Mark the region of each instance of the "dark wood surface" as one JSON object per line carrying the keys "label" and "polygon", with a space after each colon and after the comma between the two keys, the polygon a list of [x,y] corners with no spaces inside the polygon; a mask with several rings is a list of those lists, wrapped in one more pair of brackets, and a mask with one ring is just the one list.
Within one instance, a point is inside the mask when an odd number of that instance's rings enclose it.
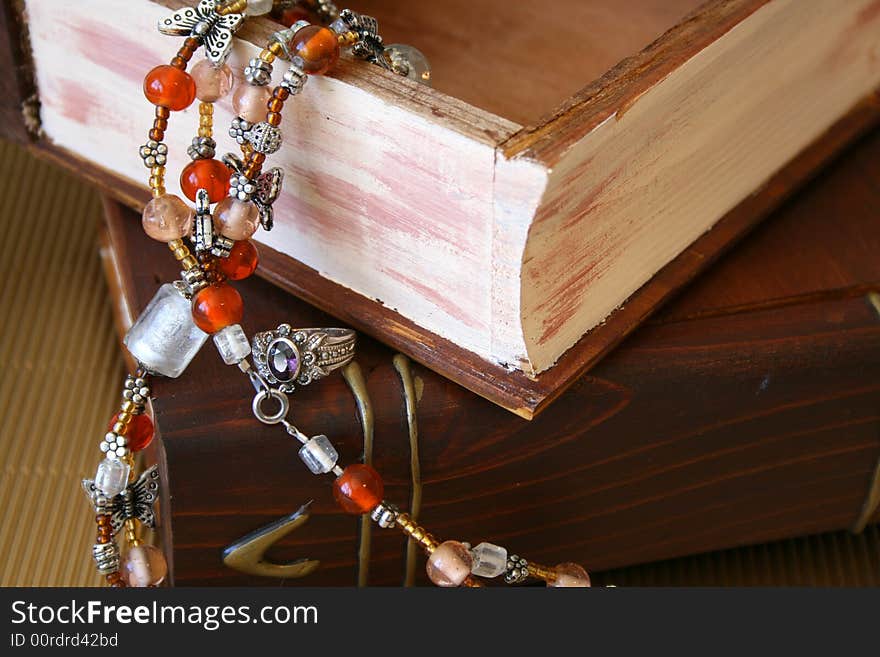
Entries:
{"label": "dark wood surface", "polygon": [[[594,570],[850,526],[860,513],[880,452],[880,302],[872,294],[880,288],[880,130],[860,141],[668,307],[653,318],[532,422],[524,421],[425,368],[413,365],[421,387],[418,415],[424,523],[441,538],[496,541],[525,556],[542,561],[578,560]],[[279,584],[233,572],[221,565],[220,549],[247,533],[314,499],[312,520],[272,551],[275,558],[313,557],[323,562],[316,574],[287,584],[351,584],[358,580],[358,521],[337,511],[328,481],[308,475],[296,456],[296,448],[279,429],[260,425],[250,416],[250,385],[233,369],[223,365],[209,342],[180,380],[156,382],[154,407],[167,462],[172,500],[164,507],[164,525],[170,536],[177,585]],[[411,491],[410,448],[400,380],[391,363],[394,351],[366,337],[360,342],[359,357],[375,410],[375,465],[386,476],[387,497],[406,507]],[[177,275],[166,248],[143,237],[135,214],[112,205],[109,239],[119,262],[117,286],[135,309],[144,306],[160,283]],[[361,456],[363,438],[352,393],[338,375],[294,394],[295,421],[308,433],[327,433],[348,463]],[[333,318],[255,277],[238,286],[246,301],[245,329],[251,334],[286,321],[302,326],[338,324]],[[368,581],[372,584],[399,584],[404,576],[404,543],[396,532],[374,531]]]}

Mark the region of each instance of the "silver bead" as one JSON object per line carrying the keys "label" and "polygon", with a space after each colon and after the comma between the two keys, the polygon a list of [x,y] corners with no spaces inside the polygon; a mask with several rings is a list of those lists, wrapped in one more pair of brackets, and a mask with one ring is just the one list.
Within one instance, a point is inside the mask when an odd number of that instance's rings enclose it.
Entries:
{"label": "silver bead", "polygon": [[247,142],[247,134],[254,125],[242,117],[237,117],[232,120],[229,131],[229,135],[239,144],[243,144]]}
{"label": "silver bead", "polygon": [[201,159],[210,159],[214,157],[216,152],[216,143],[214,139],[209,137],[202,137],[196,136],[193,139],[187,151],[190,158],[194,160]]}
{"label": "silver bead", "polygon": [[181,276],[188,286],[190,291],[193,295],[207,286],[207,282],[205,279],[204,273],[201,268],[196,268],[180,272]]}
{"label": "silver bead", "polygon": [[507,560],[507,567],[504,576],[504,581],[508,584],[517,584],[525,581],[528,577],[528,561],[516,555],[510,555]]}
{"label": "silver bead", "polygon": [[213,224],[211,214],[197,214],[194,220],[194,247],[197,252],[209,251],[213,244]]}
{"label": "silver bead", "polygon": [[96,563],[97,568],[100,574],[105,575],[118,571],[120,566],[120,554],[118,545],[114,540],[107,543],[98,543],[93,545],[93,557]]}
{"label": "silver bead", "polygon": [[245,80],[250,84],[256,86],[267,86],[271,81],[272,69],[272,65],[265,61],[259,58],[251,58],[244,70]]}
{"label": "silver bead", "polygon": [[168,148],[164,143],[151,140],[139,148],[139,153],[146,167],[151,168],[155,166],[162,166],[166,164]]}
{"label": "silver bead", "polygon": [[222,235],[215,235],[213,245],[210,252],[217,257],[225,258],[229,256],[231,249],[234,244],[234,241],[227,237]]}
{"label": "silver bead", "polygon": [[252,127],[245,135],[247,139],[253,147],[255,151],[265,154],[272,154],[276,152],[281,148],[282,142],[281,132],[279,128],[266,122],[260,122]]}
{"label": "silver bead", "polygon": [[133,403],[134,403],[138,405],[143,405],[145,401],[145,399],[142,395],[138,394],[134,394],[132,398]]}
{"label": "silver bead", "polygon": [[108,452],[111,446],[107,441],[102,441],[99,446],[100,451],[104,453]]}
{"label": "silver bead", "polygon": [[123,398],[127,400],[131,400],[134,394],[134,391],[130,389],[127,389],[123,391]]}
{"label": "silver bead", "polygon": [[139,377],[134,379],[134,386],[137,387],[142,387],[146,385],[147,385],[146,379],[142,378],[143,377]]}
{"label": "silver bead", "polygon": [[284,88],[292,95],[299,93],[305,85],[308,79],[308,75],[301,67],[296,64],[292,64],[285,73],[282,81],[280,85]]}
{"label": "silver bead", "polygon": [[330,0],[317,0],[315,11],[321,23],[329,23],[335,20],[340,14],[339,10],[335,3]]}
{"label": "silver bead", "polygon": [[257,186],[255,182],[246,177],[243,174],[237,173],[230,176],[230,183],[229,196],[234,197],[244,202],[252,201],[254,195],[257,191]]}
{"label": "silver bead", "polygon": [[211,28],[211,24],[207,21],[201,20],[194,25],[192,29],[192,34],[198,36],[203,36],[209,32]]}
{"label": "silver bead", "polygon": [[372,510],[371,515],[372,520],[378,524],[382,528],[389,528],[394,527],[400,512],[398,507],[384,500]]}
{"label": "silver bead", "polygon": [[[288,45],[296,32],[303,27],[310,24],[305,21],[298,21],[288,28],[275,32],[269,37],[267,46],[271,51],[271,45],[276,44],[284,54],[284,59],[290,61],[292,56],[289,50]],[[305,25],[300,25],[302,23]]]}

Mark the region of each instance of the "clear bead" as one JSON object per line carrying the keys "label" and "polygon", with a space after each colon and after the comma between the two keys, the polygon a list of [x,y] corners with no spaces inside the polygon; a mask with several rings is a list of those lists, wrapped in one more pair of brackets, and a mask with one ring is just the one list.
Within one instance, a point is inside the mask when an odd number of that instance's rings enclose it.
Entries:
{"label": "clear bead", "polygon": [[123,491],[127,487],[129,479],[130,467],[127,463],[117,459],[108,457],[101,461],[97,469],[95,477],[95,485],[103,494],[109,498],[114,497]]}
{"label": "clear bead", "polygon": [[590,578],[586,570],[578,564],[568,562],[559,564],[555,567],[556,577],[554,581],[548,582],[547,587],[553,587],[565,588],[572,587],[590,587],[591,583]]}
{"label": "clear bead", "polygon": [[506,571],[508,554],[506,548],[489,543],[483,542],[476,546],[471,552],[473,558],[473,562],[471,572],[475,575],[482,577],[493,578],[502,574]]}
{"label": "clear bead", "polygon": [[329,440],[325,435],[319,435],[310,439],[299,451],[299,456],[313,474],[324,474],[330,472],[334,467],[338,460],[338,452]]}
{"label": "clear bead", "polygon": [[435,585],[442,587],[456,587],[461,585],[471,572],[472,558],[470,553],[465,545],[457,541],[445,541],[436,548],[427,559],[426,568],[428,576]]}
{"label": "clear bead", "polygon": [[250,344],[246,335],[239,324],[232,324],[222,329],[213,335],[214,342],[217,349],[225,363],[229,365],[236,365],[247,357],[251,352]]}
{"label": "clear bead", "polygon": [[178,377],[183,372],[209,336],[195,325],[192,318],[191,304],[170,284],[164,284],[158,291],[126,335],[124,342],[132,356],[148,371],[174,378]]}
{"label": "clear bead", "polygon": [[267,14],[273,9],[273,0],[248,0],[245,12],[246,16],[255,16]]}
{"label": "clear bead", "polygon": [[390,44],[385,50],[396,72],[414,81],[431,86],[431,68],[427,58],[423,53],[413,46],[405,44]]}

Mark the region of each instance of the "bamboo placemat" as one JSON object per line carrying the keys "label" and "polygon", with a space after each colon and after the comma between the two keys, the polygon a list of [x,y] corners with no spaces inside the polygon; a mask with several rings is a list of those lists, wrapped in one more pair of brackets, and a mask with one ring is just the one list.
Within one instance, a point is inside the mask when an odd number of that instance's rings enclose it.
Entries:
{"label": "bamboo placemat", "polygon": [[[0,586],[79,586],[100,584],[89,555],[95,532],[93,515],[79,485],[82,477],[93,472],[98,459],[96,444],[106,428],[124,373],[111,310],[111,301],[98,252],[98,226],[102,210],[97,193],[62,170],[34,158],[19,147],[0,141],[0,227],[5,238],[0,245],[0,379],[0,518]],[[880,586],[880,530],[874,525],[858,536],[840,532],[706,554],[597,574],[596,582],[621,586],[734,585]]]}

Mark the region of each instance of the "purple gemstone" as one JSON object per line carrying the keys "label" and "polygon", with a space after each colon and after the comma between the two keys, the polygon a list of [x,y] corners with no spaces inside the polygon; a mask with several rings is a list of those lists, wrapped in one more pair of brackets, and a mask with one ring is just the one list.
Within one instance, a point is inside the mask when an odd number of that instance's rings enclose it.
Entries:
{"label": "purple gemstone", "polygon": [[296,347],[291,341],[284,338],[280,338],[271,343],[267,351],[267,363],[270,371],[280,382],[289,382],[294,380],[299,371],[300,355]]}

